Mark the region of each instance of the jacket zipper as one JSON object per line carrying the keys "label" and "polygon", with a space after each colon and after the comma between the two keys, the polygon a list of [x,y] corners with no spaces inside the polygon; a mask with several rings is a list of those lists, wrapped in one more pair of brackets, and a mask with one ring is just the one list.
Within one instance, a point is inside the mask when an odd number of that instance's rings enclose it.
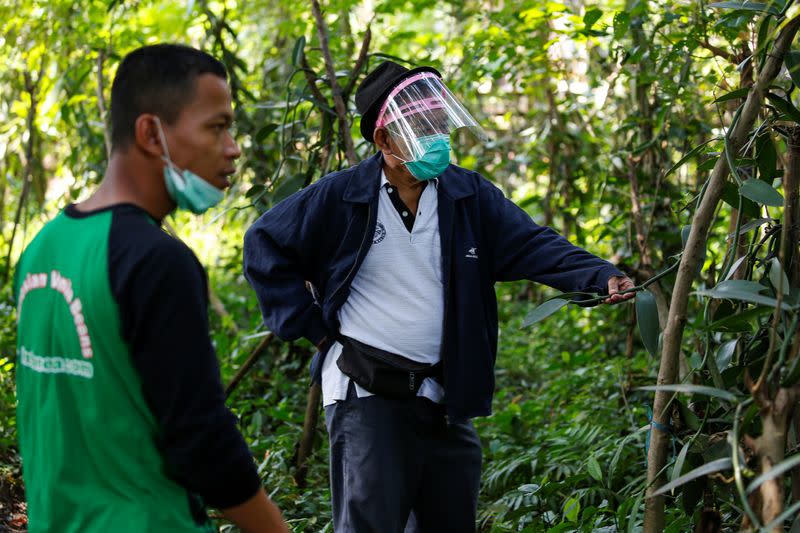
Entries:
{"label": "jacket zipper", "polygon": [[367,220],[364,234],[356,256],[355,262],[348,273],[345,278],[329,297],[329,301],[332,301],[341,288],[346,284],[356,269],[359,262],[359,258],[369,232],[371,213],[371,204],[368,204]]}

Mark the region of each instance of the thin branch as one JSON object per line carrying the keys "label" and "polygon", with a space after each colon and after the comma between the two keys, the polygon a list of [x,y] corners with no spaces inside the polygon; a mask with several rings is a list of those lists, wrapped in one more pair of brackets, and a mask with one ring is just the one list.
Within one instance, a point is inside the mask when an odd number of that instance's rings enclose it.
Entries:
{"label": "thin branch", "polygon": [[248,357],[234,377],[226,387],[225,392],[226,398],[230,396],[238,386],[241,381],[255,364],[261,356],[266,348],[274,338],[274,334],[270,333],[265,336]]}
{"label": "thin branch", "polygon": [[353,69],[349,80],[343,92],[344,98],[347,99],[354,89],[360,73],[366,63],[371,42],[371,29],[369,24],[366,29],[360,52]]}
{"label": "thin branch", "polygon": [[320,102],[326,105],[328,104],[327,100],[317,86],[318,74],[309,65],[304,50],[301,54],[301,66],[308,85],[313,97]]}
{"label": "thin branch", "polygon": [[318,0],[312,0],[312,10],[315,20],[321,48],[330,85],[333,93],[334,107],[339,118],[339,126],[341,137],[345,147],[346,155],[349,164],[354,165],[358,163],[358,159],[355,150],[349,124],[347,117],[347,110],[340,86],[337,81],[335,69],[329,45],[329,37],[327,27],[324,20]]}

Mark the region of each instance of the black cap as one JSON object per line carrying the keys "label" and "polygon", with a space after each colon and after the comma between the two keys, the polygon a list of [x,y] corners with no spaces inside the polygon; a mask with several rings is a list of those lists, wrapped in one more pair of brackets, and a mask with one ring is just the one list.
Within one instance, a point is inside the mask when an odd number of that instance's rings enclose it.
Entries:
{"label": "black cap", "polygon": [[356,108],[362,115],[360,128],[363,137],[370,142],[374,142],[373,135],[378,113],[387,96],[402,80],[422,72],[432,72],[441,78],[441,73],[432,67],[425,66],[412,69],[408,69],[391,61],[385,61],[368,74],[362,82],[356,92],[355,97]]}

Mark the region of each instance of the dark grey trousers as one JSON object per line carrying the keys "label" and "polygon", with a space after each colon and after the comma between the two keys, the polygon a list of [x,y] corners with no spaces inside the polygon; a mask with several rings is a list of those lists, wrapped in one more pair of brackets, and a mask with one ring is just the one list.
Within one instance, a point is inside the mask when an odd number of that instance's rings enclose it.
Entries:
{"label": "dark grey trousers", "polygon": [[330,442],[330,473],[335,533],[474,533],[481,466],[481,446],[476,432],[471,422],[448,425],[445,421],[443,408],[424,398],[396,400],[376,396],[357,398],[351,384],[347,400],[325,407],[326,420]]}

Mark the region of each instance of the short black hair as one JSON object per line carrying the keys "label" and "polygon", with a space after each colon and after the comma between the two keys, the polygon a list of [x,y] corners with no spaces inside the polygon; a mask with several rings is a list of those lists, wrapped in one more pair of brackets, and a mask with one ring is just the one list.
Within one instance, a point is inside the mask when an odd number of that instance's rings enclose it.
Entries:
{"label": "short black hair", "polygon": [[174,123],[185,105],[193,99],[197,76],[208,73],[227,80],[227,73],[224,65],[218,60],[206,53],[191,47],[177,44],[158,44],[138,48],[124,57],[118,68],[111,89],[110,121],[112,150],[125,149],[134,139],[136,119],[143,113],[153,113],[168,124]]}

